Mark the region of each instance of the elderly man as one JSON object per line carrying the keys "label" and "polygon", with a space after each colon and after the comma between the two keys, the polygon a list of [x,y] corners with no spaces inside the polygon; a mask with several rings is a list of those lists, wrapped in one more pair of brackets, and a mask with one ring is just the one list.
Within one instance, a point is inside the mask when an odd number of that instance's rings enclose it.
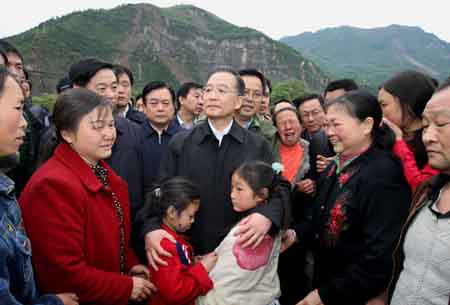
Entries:
{"label": "elderly man", "polygon": [[[269,143],[260,136],[245,129],[235,122],[233,118],[235,111],[241,107],[245,86],[240,76],[232,70],[222,69],[211,74],[205,86],[203,94],[205,112],[208,119],[204,122],[200,123],[187,132],[180,132],[170,140],[168,151],[161,163],[160,179],[176,176],[186,176],[198,185],[201,196],[201,205],[190,233],[193,246],[200,255],[213,251],[227,234],[229,230],[238,220],[238,214],[234,211],[230,200],[231,182],[230,178],[234,170],[246,161],[259,160],[272,163],[273,157]],[[248,216],[242,226],[240,241],[245,247],[259,244],[270,229],[275,232],[280,228],[283,212],[281,198],[274,197],[265,205],[258,206],[253,213]],[[163,230],[159,230],[159,222],[147,222],[140,231],[142,240],[145,234],[147,254],[151,264],[157,269],[157,263],[164,264],[160,256],[165,252],[160,246],[161,239],[166,237],[171,239]]]}
{"label": "elderly man", "polygon": [[439,175],[419,187],[416,192],[408,219],[402,231],[401,239],[396,251],[396,268],[390,289],[394,289],[392,299],[390,304],[394,305],[413,304],[428,305],[435,304],[449,304],[450,286],[450,179],[450,79],[438,89],[427,104],[423,114],[423,139],[431,166],[440,171]]}

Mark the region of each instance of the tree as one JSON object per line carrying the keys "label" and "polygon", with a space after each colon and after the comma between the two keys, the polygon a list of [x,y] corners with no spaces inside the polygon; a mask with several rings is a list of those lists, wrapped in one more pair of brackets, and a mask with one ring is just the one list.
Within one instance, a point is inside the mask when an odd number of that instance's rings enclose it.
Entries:
{"label": "tree", "polygon": [[286,99],[290,101],[302,95],[308,94],[310,93],[307,87],[303,81],[299,80],[288,80],[280,82],[274,84],[273,89],[271,95],[271,99],[272,103],[282,99]]}

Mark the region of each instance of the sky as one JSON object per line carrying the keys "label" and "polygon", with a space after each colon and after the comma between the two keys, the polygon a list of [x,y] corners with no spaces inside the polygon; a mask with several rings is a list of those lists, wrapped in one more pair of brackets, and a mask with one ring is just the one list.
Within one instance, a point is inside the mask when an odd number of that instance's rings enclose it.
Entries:
{"label": "sky", "polygon": [[430,0],[426,1],[384,0],[371,1],[365,0],[322,1],[312,0],[303,1],[289,0],[262,1],[248,0],[231,0],[165,1],[161,0],[147,1],[86,0],[66,1],[42,0],[38,1],[20,0],[9,0],[2,5],[2,16],[0,20],[0,38],[11,36],[24,32],[53,17],[60,17],[75,11],[79,11],[91,8],[100,8],[109,9],[125,3],[140,3],[144,2],[163,7],[167,7],[179,4],[191,4],[206,10],[231,23],[256,29],[274,39],[298,34],[308,31],[314,32],[324,28],[346,25],[366,28],[381,27],[396,24],[418,26],[450,43],[450,26],[448,26],[448,12],[444,1]]}

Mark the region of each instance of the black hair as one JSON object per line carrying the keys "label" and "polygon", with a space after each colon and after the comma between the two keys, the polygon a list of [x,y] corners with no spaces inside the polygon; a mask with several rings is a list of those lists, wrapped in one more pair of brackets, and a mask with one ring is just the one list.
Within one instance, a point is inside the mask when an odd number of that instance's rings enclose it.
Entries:
{"label": "black hair", "polygon": [[298,109],[301,105],[307,101],[311,100],[316,99],[318,100],[323,110],[325,102],[324,99],[321,95],[317,94],[306,94],[308,95],[303,95],[293,100],[292,102],[295,106]]}
{"label": "black hair", "polygon": [[71,83],[80,87],[86,87],[90,80],[96,75],[98,71],[105,69],[112,70],[112,72],[114,67],[111,63],[103,62],[95,58],[88,58],[79,61],[71,66],[68,73]]}
{"label": "black hair", "polygon": [[109,101],[90,90],[83,88],[76,88],[74,89],[68,89],[58,95],[53,111],[52,118],[54,125],[54,130],[55,138],[51,137],[51,139],[47,145],[49,147],[39,147],[42,153],[39,157],[38,164],[43,164],[52,154],[57,145],[64,140],[61,135],[61,131],[77,131],[81,120],[83,117],[98,107],[102,111],[109,109],[112,111],[112,105]]}
{"label": "black hair", "polygon": [[383,149],[391,149],[395,142],[395,136],[392,130],[385,124],[381,124],[383,116],[381,108],[376,97],[367,91],[361,90],[353,90],[334,100],[325,104],[325,109],[328,110],[333,105],[339,105],[344,107],[349,115],[361,121],[362,121],[370,117],[373,119],[373,127],[371,133],[373,146]]}
{"label": "black hair", "polygon": [[422,73],[411,70],[407,70],[395,75],[384,83],[381,87],[390,94],[398,99],[402,112],[402,123],[405,124],[408,116],[413,119],[418,118],[420,119],[427,103],[435,91],[436,87],[430,77]]}
{"label": "black hair", "polygon": [[6,84],[6,79],[9,77],[16,82],[19,86],[20,88],[20,85],[16,77],[8,71],[6,67],[0,66],[0,98],[3,94],[4,92],[5,82]]}
{"label": "black hair", "polygon": [[7,41],[2,39],[0,39],[0,49],[2,49],[5,54],[12,53],[18,56],[21,60],[23,63],[23,57],[22,55],[16,47]]}
{"label": "black hair", "polygon": [[182,84],[178,90],[176,95],[177,109],[179,109],[180,105],[180,97],[186,98],[189,93],[191,89],[202,89],[202,87],[200,84],[193,82],[186,82]]}
{"label": "black hair", "polygon": [[278,127],[277,124],[277,116],[281,113],[285,111],[290,111],[294,113],[299,121],[300,125],[302,121],[299,114],[297,110],[297,109],[289,107],[286,107],[282,108],[273,113],[272,118],[273,125],[276,127]]}
{"label": "black hair", "polygon": [[263,189],[267,188],[269,198],[277,195],[281,197],[283,206],[283,229],[288,226],[290,219],[290,198],[280,187],[285,180],[277,173],[274,170],[268,163],[261,161],[249,161],[244,163],[235,170],[233,174],[237,176],[246,182],[254,193],[259,196],[263,196]]}
{"label": "black hair", "polygon": [[0,55],[3,59],[5,67],[6,66],[8,66],[8,59],[6,53],[3,49],[3,48],[0,47]]}
{"label": "black hair", "polygon": [[119,78],[121,75],[126,74],[128,77],[130,81],[131,86],[135,85],[134,84],[134,78],[131,70],[128,68],[124,66],[120,65],[115,65],[113,66],[113,70],[117,78]]}
{"label": "black hair", "polygon": [[334,91],[339,89],[343,89],[347,92],[352,90],[356,90],[358,89],[358,85],[356,83],[353,79],[340,79],[329,82],[324,91],[324,96],[325,96],[327,92]]}
{"label": "black hair", "polygon": [[142,95],[144,105],[148,104],[147,103],[146,98],[148,94],[155,90],[162,89],[167,89],[170,93],[172,101],[173,106],[175,107],[175,93],[171,86],[166,83],[167,82],[159,81],[153,81],[151,82],[150,82],[143,88]]}
{"label": "black hair", "polygon": [[243,69],[238,72],[242,79],[243,76],[250,76],[258,78],[260,80],[262,88],[262,94],[265,95],[266,89],[266,79],[264,75],[259,71],[256,69],[248,68],[250,69]]}
{"label": "black hair", "polygon": [[172,177],[164,181],[150,192],[146,193],[145,198],[145,202],[141,209],[138,212],[136,218],[138,222],[144,223],[154,216],[158,217],[161,222],[170,207],[171,206],[179,213],[186,209],[193,200],[200,200],[200,194],[196,185],[185,177]]}
{"label": "black hair", "polygon": [[208,75],[207,79],[208,79],[213,75],[219,73],[228,73],[235,77],[236,84],[236,88],[238,95],[239,96],[243,96],[245,91],[245,84],[238,72],[230,68],[223,67],[217,69]]}
{"label": "black hair", "polygon": [[[269,96],[272,92],[272,82],[266,77],[265,79],[266,83],[266,90],[267,88],[269,89]],[[266,96],[267,89],[266,91],[265,89],[264,94],[266,97],[267,95]]]}

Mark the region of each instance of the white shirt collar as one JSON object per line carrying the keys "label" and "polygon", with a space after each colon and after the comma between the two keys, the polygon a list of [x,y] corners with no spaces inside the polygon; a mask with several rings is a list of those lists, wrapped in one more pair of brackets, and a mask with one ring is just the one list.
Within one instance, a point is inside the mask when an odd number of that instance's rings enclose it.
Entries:
{"label": "white shirt collar", "polygon": [[230,132],[233,122],[233,120],[231,120],[228,126],[221,132],[214,128],[214,127],[211,123],[209,119],[208,118],[208,123],[214,135],[217,139],[219,141],[219,145],[220,147],[223,137],[226,135]]}

